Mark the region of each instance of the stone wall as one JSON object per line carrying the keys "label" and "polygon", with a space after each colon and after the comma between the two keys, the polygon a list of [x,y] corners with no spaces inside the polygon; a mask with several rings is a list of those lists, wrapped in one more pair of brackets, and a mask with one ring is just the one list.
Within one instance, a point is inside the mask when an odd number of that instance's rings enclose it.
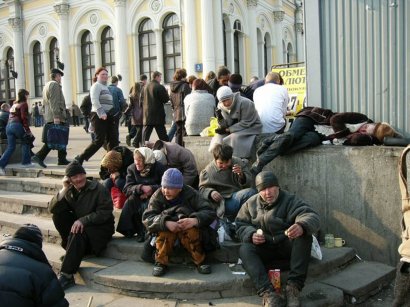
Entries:
{"label": "stone wall", "polygon": [[[321,237],[326,233],[331,233],[346,240],[346,245],[356,249],[358,255],[365,260],[378,261],[395,266],[399,258],[397,250],[400,240],[401,199],[398,181],[398,160],[403,149],[399,147],[374,146],[364,147],[328,146],[324,145],[284,157],[279,157],[264,168],[274,170],[278,176],[282,188],[295,193],[312,205],[321,216]],[[191,138],[185,138],[187,148],[192,150],[197,159],[198,168],[202,169],[212,158],[208,150],[210,138]]]}

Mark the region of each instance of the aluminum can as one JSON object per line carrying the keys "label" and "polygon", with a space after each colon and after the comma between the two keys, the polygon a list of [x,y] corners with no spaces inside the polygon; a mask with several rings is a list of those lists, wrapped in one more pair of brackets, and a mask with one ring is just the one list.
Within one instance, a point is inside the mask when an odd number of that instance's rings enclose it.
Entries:
{"label": "aluminum can", "polygon": [[280,293],[281,289],[281,288],[280,269],[276,269],[272,270],[269,270],[268,275],[273,287],[277,293]]}

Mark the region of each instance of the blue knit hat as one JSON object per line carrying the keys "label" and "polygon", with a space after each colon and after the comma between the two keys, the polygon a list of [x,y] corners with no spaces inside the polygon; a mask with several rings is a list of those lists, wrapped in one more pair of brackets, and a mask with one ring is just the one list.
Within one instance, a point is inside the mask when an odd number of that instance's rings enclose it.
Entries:
{"label": "blue knit hat", "polygon": [[162,179],[161,186],[166,188],[177,189],[181,189],[183,186],[183,176],[181,172],[177,169],[175,168],[171,168],[167,170],[163,173]]}

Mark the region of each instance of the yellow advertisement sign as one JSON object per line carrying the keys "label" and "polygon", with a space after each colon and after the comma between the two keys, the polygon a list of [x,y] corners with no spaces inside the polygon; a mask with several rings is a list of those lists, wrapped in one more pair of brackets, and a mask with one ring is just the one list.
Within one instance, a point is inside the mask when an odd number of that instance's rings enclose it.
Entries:
{"label": "yellow advertisement sign", "polygon": [[276,68],[272,69],[272,72],[276,72],[280,74],[284,81],[284,85],[287,89],[289,94],[290,100],[288,108],[292,115],[296,114],[298,112],[305,106],[306,102],[306,69],[303,65],[303,67],[287,68]]}

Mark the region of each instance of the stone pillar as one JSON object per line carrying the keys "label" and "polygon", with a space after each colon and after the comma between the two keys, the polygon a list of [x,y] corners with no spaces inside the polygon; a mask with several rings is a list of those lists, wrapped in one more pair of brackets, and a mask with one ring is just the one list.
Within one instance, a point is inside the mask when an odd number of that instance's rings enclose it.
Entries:
{"label": "stone pillar", "polygon": [[296,11],[295,30],[296,28],[296,53],[297,57],[296,60],[297,62],[301,62],[305,61],[304,50],[304,39],[303,18],[303,12],[302,7],[298,7]]}
{"label": "stone pillar", "polygon": [[[164,74],[164,69],[163,52],[162,33],[163,29],[161,28],[157,28],[159,29],[154,29],[156,39],[157,59],[157,71],[162,72],[160,73]],[[148,77],[151,78],[151,76]]]}
{"label": "stone pillar", "polygon": [[69,41],[69,26],[68,21],[69,9],[69,5],[65,3],[54,5],[54,11],[58,14],[59,18],[59,36],[58,40],[59,44],[59,58],[60,62],[64,63],[64,75],[62,79],[62,87],[66,105],[67,109],[71,108],[74,97],[73,95],[72,80],[72,66],[70,54]]}
{"label": "stone pillar", "polygon": [[13,28],[14,60],[14,71],[18,72],[18,77],[15,81],[15,85],[16,97],[19,90],[25,88],[26,88],[25,81],[25,70],[24,61],[23,42],[22,19],[18,17],[13,18],[9,18],[8,21],[9,25]]}
{"label": "stone pillar", "polygon": [[50,61],[48,45],[47,47],[43,46],[45,47],[42,52],[43,52],[43,67],[44,77],[44,81],[46,84],[49,80],[50,82]]}
{"label": "stone pillar", "polygon": [[285,12],[283,11],[278,10],[273,12],[274,18],[274,23],[276,36],[275,45],[275,60],[273,64],[281,64],[284,62],[283,55],[282,40],[283,42],[282,28],[282,24],[284,17]]}
{"label": "stone pillar", "polygon": [[115,29],[115,37],[114,41],[115,47],[115,53],[116,73],[122,75],[122,81],[120,81],[118,86],[122,89],[124,93],[128,93],[130,86],[130,70],[128,58],[128,47],[126,25],[126,0],[114,0],[114,7]]}
{"label": "stone pillar", "polygon": [[235,65],[234,62],[234,30],[230,28],[228,29],[226,29],[226,41],[227,49],[226,47],[227,55],[227,66],[232,73],[234,70]]}
{"label": "stone pillar", "polygon": [[220,66],[224,65],[224,58],[223,37],[224,33],[223,32],[223,22],[222,5],[222,1],[220,0],[213,0],[214,19],[213,21],[214,25],[215,39],[215,46],[219,46],[216,49],[216,68]]}
{"label": "stone pillar", "polygon": [[[248,10],[249,30],[248,28],[249,33],[248,34],[250,46],[250,76],[259,76],[258,67],[258,48],[257,50],[258,44],[257,38],[256,19],[256,7],[259,1],[255,0],[247,0]],[[250,79],[244,75],[244,80]],[[248,70],[244,69],[244,73]]]}
{"label": "stone pillar", "polygon": [[94,51],[95,65],[95,69],[96,69],[102,66],[102,62],[101,47],[101,40],[96,39],[96,40],[93,41]]}
{"label": "stone pillar", "polygon": [[[213,9],[213,5],[212,1],[208,0],[201,0],[201,11],[202,15],[201,18],[202,40],[203,71],[205,76],[210,70],[215,71],[216,67],[215,56],[215,39],[214,30],[212,26],[214,22]],[[220,45],[219,48],[223,48],[223,45]]]}
{"label": "stone pillar", "polygon": [[196,16],[195,1],[184,0],[184,12],[183,19],[184,17],[185,40],[184,47],[185,63],[185,67],[187,71],[188,76],[196,73],[195,72],[195,64],[198,63],[198,39],[196,23]]}

